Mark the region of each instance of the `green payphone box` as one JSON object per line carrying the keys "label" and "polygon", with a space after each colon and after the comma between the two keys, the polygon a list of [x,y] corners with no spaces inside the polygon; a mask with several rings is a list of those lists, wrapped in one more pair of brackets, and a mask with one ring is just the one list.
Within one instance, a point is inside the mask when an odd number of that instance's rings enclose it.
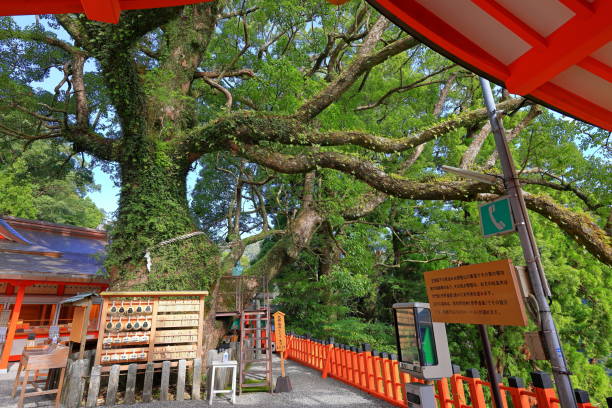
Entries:
{"label": "green payphone box", "polygon": [[412,303],[397,303],[393,305],[393,312],[394,316],[399,360],[399,368],[413,376],[426,380],[433,380],[452,376],[452,369],[445,327],[444,323],[432,322],[430,309],[428,303],[410,302]]}

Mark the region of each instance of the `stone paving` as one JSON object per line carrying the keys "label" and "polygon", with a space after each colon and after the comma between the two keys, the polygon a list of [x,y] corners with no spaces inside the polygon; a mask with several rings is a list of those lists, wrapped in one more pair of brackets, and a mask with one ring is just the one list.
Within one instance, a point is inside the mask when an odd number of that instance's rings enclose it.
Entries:
{"label": "stone paving", "polygon": [[[16,408],[18,400],[19,388],[16,398],[11,398],[11,394],[14,381],[18,366],[18,364],[13,364],[12,362],[7,373],[0,373],[0,408]],[[32,408],[53,407],[55,395],[46,395],[44,396],[31,397],[25,399],[24,408]],[[32,386],[28,386],[28,392],[32,392],[33,390]]]}
{"label": "stone paving", "polygon": [[[288,360],[286,364],[287,375],[290,377],[293,388],[291,393],[272,394],[264,392],[251,392],[236,396],[236,407],[264,408],[289,407],[319,407],[342,408],[389,407],[393,406],[386,403],[341,382],[328,378],[324,380],[319,372]],[[10,394],[17,367],[13,364],[7,374],[0,374],[0,408],[17,408],[17,398],[11,399]],[[208,400],[178,402],[174,401],[164,402],[141,403],[130,406],[134,408],[191,408],[208,406]],[[39,408],[52,406],[52,397],[45,396],[26,399],[25,408]],[[213,406],[232,406],[218,394],[213,402]],[[274,365],[274,380],[279,374],[279,361],[275,358]],[[258,366],[250,370],[251,375],[258,375]],[[119,405],[116,407],[125,407],[125,405]]]}

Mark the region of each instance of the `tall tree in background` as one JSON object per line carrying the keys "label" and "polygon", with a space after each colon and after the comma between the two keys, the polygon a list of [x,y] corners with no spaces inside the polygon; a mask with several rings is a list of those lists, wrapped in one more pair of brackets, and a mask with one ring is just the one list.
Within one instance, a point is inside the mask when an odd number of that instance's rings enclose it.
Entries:
{"label": "tall tree in background", "polygon": [[[515,237],[479,241],[473,201],[491,200],[504,192],[501,183],[493,187],[440,174],[436,166],[446,164],[499,174],[476,78],[426,49],[360,1],[335,9],[322,0],[248,1],[220,1],[177,8],[123,12],[118,26],[89,21],[80,15],[55,16],[22,30],[9,18],[0,19],[0,132],[6,140],[34,141],[56,139],[102,162],[117,180],[122,192],[107,265],[115,288],[214,288],[217,278],[239,261],[247,244],[264,239],[265,251],[249,272],[278,276],[284,293],[311,303],[304,308],[329,317],[337,332],[353,333],[357,323],[343,318],[359,315],[385,321],[384,306],[395,300],[423,296],[419,275],[426,269],[507,256],[520,263]],[[575,333],[569,323],[580,321],[610,325],[599,310],[608,308],[602,288],[612,265],[608,133],[564,119],[502,92],[499,104],[526,190],[527,208],[543,217],[536,219],[552,279],[565,294],[555,310],[574,307],[561,335],[569,342]],[[193,218],[186,195],[186,176],[198,161],[203,166],[192,208],[200,220]],[[39,91],[35,81],[43,80],[51,66],[63,72],[55,92]],[[152,251],[157,243],[192,232],[199,226],[209,232]],[[602,355],[593,342],[583,338],[582,346],[593,356]],[[154,266],[148,271],[144,254],[151,249]],[[593,285],[569,281],[578,272]],[[575,308],[577,300],[585,300],[591,309]],[[219,254],[220,242],[230,250]],[[504,349],[497,360],[504,364]],[[560,254],[568,258],[557,264]]]}
{"label": "tall tree in background", "polygon": [[[143,253],[157,243],[195,230],[186,196],[186,175],[200,157],[214,164],[213,156],[232,155],[240,159],[233,183],[253,189],[253,203],[269,175],[259,178],[247,163],[280,173],[303,174],[300,191],[294,189],[282,231],[264,230],[267,220],[261,219],[262,234],[285,234],[254,269],[274,275],[286,264],[295,260],[321,226],[331,232],[324,207],[317,205],[316,197],[336,194],[342,201],[328,204],[345,219],[361,219],[392,196],[412,200],[450,200],[469,201],[494,198],[503,188],[440,177],[433,168],[418,163],[423,154],[451,164],[460,158],[465,167],[482,167],[495,174],[495,155],[476,161],[486,142],[486,111],[479,107],[474,78],[422,49],[419,44],[360,1],[334,12],[324,1],[249,2],[227,1],[155,10],[124,12],[118,26],[94,22],[80,15],[60,15],[23,30],[4,18],[0,35],[4,61],[1,132],[8,138],[32,140],[57,138],[71,144],[74,152],[84,152],[108,164],[121,184],[118,216],[107,263],[115,287],[155,287],[178,284],[212,287],[218,274],[240,258],[245,242],[240,237],[242,188],[233,196],[233,228],[226,234],[232,251],[221,264],[215,244],[200,237],[180,256],[193,258],[192,265],[206,265],[195,271],[178,268],[148,273]],[[579,214],[545,194],[528,194],[527,207],[549,218],[603,262],[612,263],[609,235],[597,222],[607,210],[588,208],[590,215]],[[539,113],[520,98],[505,95],[497,108],[506,114],[510,135],[518,145],[522,131]],[[590,198],[562,174],[549,173],[546,166],[535,168],[525,161],[525,182]],[[31,80],[37,74],[41,79],[49,66],[59,66],[64,75],[55,95],[34,90]],[[329,186],[319,182],[321,176],[337,180]],[[63,30],[70,39],[58,38],[56,30]],[[95,69],[85,70],[87,60],[95,63]],[[602,135],[587,127],[594,139]]]}
{"label": "tall tree in background", "polygon": [[69,147],[49,141],[38,141],[30,145],[14,141],[0,145],[0,214],[93,228],[100,226],[104,219],[104,212],[98,209],[91,199],[85,196],[87,192],[94,191],[99,187],[94,184],[91,171],[84,157],[74,158]]}

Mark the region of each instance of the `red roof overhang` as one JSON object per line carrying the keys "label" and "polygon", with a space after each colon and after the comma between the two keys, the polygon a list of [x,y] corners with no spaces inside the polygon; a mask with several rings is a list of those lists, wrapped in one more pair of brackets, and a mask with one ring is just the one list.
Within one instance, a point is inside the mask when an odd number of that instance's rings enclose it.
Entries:
{"label": "red roof overhang", "polygon": [[367,0],[377,9],[405,30],[439,52],[461,65],[507,88],[510,92],[522,95],[562,112],[605,129],[612,131],[612,0]]}
{"label": "red roof overhang", "polygon": [[50,14],[80,13],[84,13],[89,19],[109,23],[118,23],[121,10],[147,9],[178,6],[199,3],[212,0],[28,0],[22,1],[11,0],[7,1],[2,1],[0,5],[0,16],[17,15]]}

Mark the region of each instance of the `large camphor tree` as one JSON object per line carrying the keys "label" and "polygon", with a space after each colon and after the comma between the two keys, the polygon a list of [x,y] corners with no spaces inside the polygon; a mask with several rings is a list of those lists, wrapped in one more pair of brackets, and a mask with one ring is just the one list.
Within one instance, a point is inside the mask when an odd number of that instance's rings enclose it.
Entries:
{"label": "large camphor tree", "polygon": [[[475,77],[426,49],[363,2],[353,2],[338,10],[321,1],[217,1],[182,7],[124,12],[118,25],[90,21],[80,14],[47,17],[24,29],[9,18],[1,19],[0,133],[5,137],[34,143],[40,139],[56,139],[104,164],[122,189],[106,266],[115,288],[191,288],[214,289],[217,278],[240,260],[246,244],[274,235],[281,239],[250,269],[273,276],[299,256],[317,232],[330,241],[328,257],[334,258],[333,217],[361,221],[389,199],[461,201],[489,200],[503,193],[503,188],[441,175],[435,168],[436,163],[499,173]],[[603,263],[612,264],[608,202],[597,192],[610,188],[597,181],[589,184],[587,171],[572,178],[570,168],[558,175],[528,154],[531,138],[541,144],[577,131],[601,147],[605,133],[546,113],[543,121],[563,134],[550,134],[529,124],[539,120],[542,109],[518,97],[502,93],[497,108],[504,113],[510,141],[526,151],[519,166],[524,184],[538,187],[525,197],[529,209],[548,218]],[[148,271],[145,253],[162,242],[197,230],[187,199],[186,176],[200,159],[210,179],[199,183],[227,199],[225,242],[231,250],[221,253],[217,244],[205,235],[197,235],[153,254],[153,268]],[[300,185],[284,223],[270,228],[265,207],[273,201],[264,188],[278,173],[300,175],[291,179],[291,188]],[[239,170],[230,176],[234,190],[229,196],[214,184],[224,170],[215,165],[220,160],[235,160]],[[35,88],[52,67],[61,70],[63,77],[53,93]],[[260,216],[258,224],[250,227],[250,237],[244,238],[244,217]],[[336,173],[336,183],[321,182]],[[245,211],[243,193],[252,202]]]}

